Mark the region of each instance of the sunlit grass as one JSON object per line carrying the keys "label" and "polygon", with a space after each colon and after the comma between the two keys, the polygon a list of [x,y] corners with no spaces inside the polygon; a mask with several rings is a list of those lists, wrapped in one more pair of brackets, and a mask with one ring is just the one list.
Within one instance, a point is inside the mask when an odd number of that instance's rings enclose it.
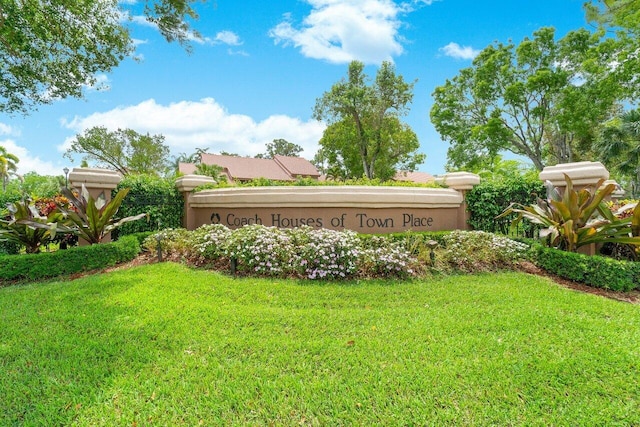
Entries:
{"label": "sunlit grass", "polygon": [[302,282],[283,280],[233,279],[216,273],[192,270],[170,263],[140,267],[77,280],[2,288],[0,296],[0,425],[291,425],[462,425],[640,425],[640,307],[562,289],[543,278],[515,273],[452,277],[411,282],[370,281],[341,283]]}

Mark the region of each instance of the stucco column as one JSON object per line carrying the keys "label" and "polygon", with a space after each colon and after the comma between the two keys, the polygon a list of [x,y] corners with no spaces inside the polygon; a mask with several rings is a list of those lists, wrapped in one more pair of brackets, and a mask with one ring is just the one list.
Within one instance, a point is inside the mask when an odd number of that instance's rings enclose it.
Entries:
{"label": "stucco column", "polygon": [[609,171],[599,162],[586,162],[567,163],[550,166],[545,167],[539,174],[539,178],[544,182],[548,181],[562,193],[566,187],[565,174],[571,178],[574,188],[578,190],[585,187],[595,185],[601,179],[609,179]]}
{"label": "stucco column", "polygon": [[[94,199],[98,199],[102,194],[107,202],[111,200],[111,191],[116,188],[122,177],[118,172],[112,170],[92,168],[74,168],[69,174],[69,185],[80,191],[83,184]],[[107,242],[111,240],[110,233],[103,238],[103,242]],[[80,244],[87,244],[84,240],[80,238]]]}
{"label": "stucco column", "polygon": [[609,184],[613,184],[616,188],[613,192],[609,197],[611,201],[616,201],[624,198],[626,194],[624,190],[617,181],[613,180],[607,180],[603,183],[603,187]]}
{"label": "stucco column", "polygon": [[457,221],[459,230],[470,230],[471,226],[467,223],[470,217],[467,207],[466,196],[467,192],[480,183],[480,179],[479,175],[467,172],[454,172],[445,174],[439,181],[451,188],[461,193],[463,200],[457,213],[458,219]]}
{"label": "stucco column", "polygon": [[191,206],[191,201],[192,191],[199,186],[207,184],[215,184],[216,181],[211,177],[191,174],[189,175],[183,175],[176,180],[176,186],[183,196],[184,200],[183,227],[189,230],[193,230],[197,226],[193,208]]}

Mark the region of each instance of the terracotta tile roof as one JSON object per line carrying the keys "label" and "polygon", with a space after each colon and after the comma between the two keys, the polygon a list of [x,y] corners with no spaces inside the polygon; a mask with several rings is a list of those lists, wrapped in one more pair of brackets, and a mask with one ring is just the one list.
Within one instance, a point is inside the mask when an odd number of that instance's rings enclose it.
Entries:
{"label": "terracotta tile roof", "polygon": [[218,165],[228,170],[229,174],[233,180],[250,180],[256,178],[266,178],[275,180],[290,181],[296,179],[290,175],[277,163],[271,159],[264,159],[244,157],[227,156],[204,153],[201,158],[202,163]]}
{"label": "terracotta tile roof", "polygon": [[299,157],[293,157],[276,155],[273,160],[278,163],[293,177],[301,176],[308,177],[312,177],[316,178],[320,176],[320,174],[314,165],[307,160],[303,158]]}
{"label": "terracotta tile roof", "polygon": [[191,174],[195,174],[196,170],[196,165],[192,163],[189,163],[179,162],[178,168],[179,172],[180,172],[186,175]]}
{"label": "terracotta tile roof", "polygon": [[416,183],[426,183],[435,181],[435,177],[428,173],[422,172],[398,171],[395,176],[393,180],[400,181],[408,181]]}

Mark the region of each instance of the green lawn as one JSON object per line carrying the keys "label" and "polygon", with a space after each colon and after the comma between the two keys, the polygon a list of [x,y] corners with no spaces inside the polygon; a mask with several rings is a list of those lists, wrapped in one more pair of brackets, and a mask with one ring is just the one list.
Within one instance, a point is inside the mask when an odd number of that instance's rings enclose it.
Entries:
{"label": "green lawn", "polygon": [[206,425],[640,425],[640,307],[560,288],[547,279],[515,273],[452,277],[411,282],[370,281],[343,283],[327,283],[231,278],[170,263],[138,267],[72,281],[0,288],[0,425],[80,425],[85,426]]}

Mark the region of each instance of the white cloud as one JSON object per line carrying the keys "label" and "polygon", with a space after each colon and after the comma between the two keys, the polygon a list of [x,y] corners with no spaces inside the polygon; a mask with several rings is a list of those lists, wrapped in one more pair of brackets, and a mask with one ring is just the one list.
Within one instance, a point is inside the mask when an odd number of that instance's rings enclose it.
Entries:
{"label": "white cloud", "polygon": [[447,56],[457,59],[470,60],[476,57],[480,52],[480,50],[476,50],[469,46],[461,46],[454,42],[452,42],[439,49],[441,51]]}
{"label": "white cloud", "polygon": [[19,161],[16,165],[18,174],[22,175],[28,172],[36,172],[40,175],[62,175],[62,166],[56,165],[49,161],[43,161],[37,156],[35,156],[25,148],[16,144],[15,140],[9,139],[4,140],[0,140],[0,146],[5,147],[8,152],[18,157]]}
{"label": "white cloud", "polygon": [[398,31],[402,24],[398,17],[402,13],[407,12],[407,4],[399,5],[390,0],[306,0],[312,7],[310,14],[305,18],[299,28],[295,27],[289,14],[285,15],[283,21],[269,31],[269,35],[274,39],[276,44],[292,45],[300,49],[304,56],[317,59],[322,59],[335,63],[344,63],[359,59],[365,63],[376,64],[403,53],[403,49]]}
{"label": "white cloud", "polygon": [[238,46],[243,44],[238,35],[231,31],[226,30],[218,32],[213,40],[214,43],[219,44],[219,43],[228,45],[233,46]]}
{"label": "white cloud", "polygon": [[0,122],[0,135],[2,135],[19,136],[20,134],[19,130],[15,129],[9,125]]}
{"label": "white cloud", "polygon": [[[259,122],[246,115],[230,113],[212,98],[206,98],[199,101],[183,101],[162,106],[152,99],[130,106],[124,106],[102,113],[95,113],[86,117],[76,117],[69,121],[63,121],[62,125],[78,133],[95,126],[103,126],[111,130],[122,128],[131,128],[141,133],[160,134],[165,135],[165,141],[174,155],[181,152],[191,153],[197,147],[201,148],[208,147],[212,153],[223,151],[252,156],[265,151],[265,144],[277,138],[283,138],[304,148],[303,156],[311,159],[317,150],[317,144],[323,133],[325,125],[314,120],[305,121],[284,115],[273,115]],[[64,151],[69,147],[73,138],[68,138],[57,150]]]}

